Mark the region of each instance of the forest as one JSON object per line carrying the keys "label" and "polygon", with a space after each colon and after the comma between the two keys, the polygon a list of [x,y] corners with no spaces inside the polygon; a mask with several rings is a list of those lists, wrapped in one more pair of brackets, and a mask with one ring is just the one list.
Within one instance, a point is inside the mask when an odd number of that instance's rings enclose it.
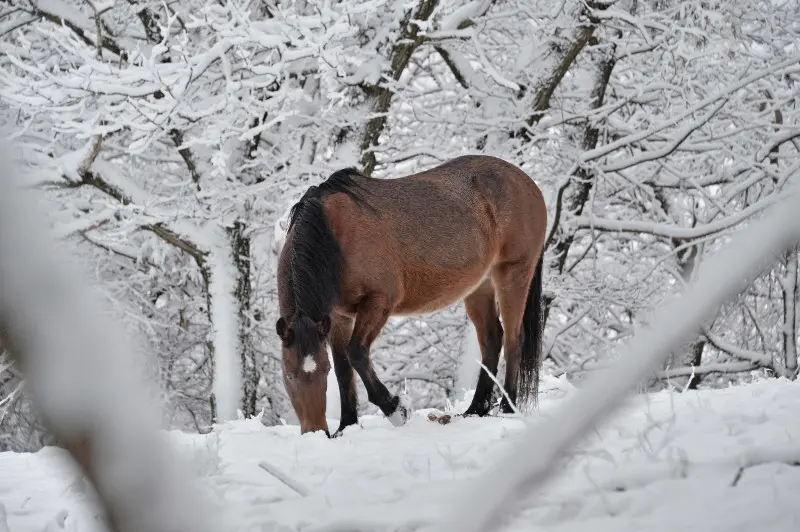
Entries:
{"label": "forest", "polygon": [[[205,434],[219,421],[259,417],[264,426],[278,426],[294,417],[283,386],[277,320],[276,266],[292,205],[304,191],[343,167],[355,167],[377,180],[400,177],[466,154],[490,154],[519,166],[543,189],[549,210],[545,257],[545,375],[576,384],[609,366],[637,327],[650,324],[658,307],[694,280],[701,265],[731,241],[731,236],[784,198],[800,169],[800,4],[792,1],[696,0],[202,0],[0,0],[0,125],[6,128],[25,181],[48,205],[46,222],[58,238],[91,266],[81,273],[100,290],[109,312],[135,340],[150,382],[156,383],[167,427]],[[725,301],[696,336],[639,385],[642,391],[716,389],[764,378],[796,379],[798,368],[798,248],[771,262],[742,293]],[[438,313],[392,319],[372,351],[376,370],[389,388],[406,390],[417,408],[445,408],[462,400],[478,373],[472,328],[461,303]],[[0,359],[0,451],[35,451],[53,442],[31,403],[23,374],[6,359]],[[361,400],[363,413],[377,413],[375,406]]]}

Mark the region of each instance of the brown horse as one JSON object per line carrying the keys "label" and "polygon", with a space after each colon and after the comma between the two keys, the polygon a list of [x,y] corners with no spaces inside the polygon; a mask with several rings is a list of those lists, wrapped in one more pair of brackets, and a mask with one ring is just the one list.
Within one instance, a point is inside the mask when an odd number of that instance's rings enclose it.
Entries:
{"label": "brown horse", "polygon": [[[396,425],[404,424],[411,412],[381,383],[370,361],[370,348],[390,316],[432,312],[463,299],[469,316],[477,331],[484,365],[495,376],[502,346],[507,364],[504,386],[512,404],[537,397],[542,335],[542,259],[547,212],[541,191],[530,177],[514,165],[490,156],[462,156],[426,171],[396,179],[373,180],[350,168],[334,172],[322,185],[310,187],[292,210],[289,229],[279,260],[278,283],[280,315],[275,327],[283,345],[284,384],[301,424],[301,433],[322,430],[329,434],[325,415],[327,375],[330,369],[326,347],[330,344],[341,397],[341,420],[336,435],[357,421],[357,398],[353,369],[362,378],[370,400]],[[483,416],[491,410],[494,381],[481,369],[473,399],[465,414]],[[513,409],[504,397],[500,408],[507,413]]]}

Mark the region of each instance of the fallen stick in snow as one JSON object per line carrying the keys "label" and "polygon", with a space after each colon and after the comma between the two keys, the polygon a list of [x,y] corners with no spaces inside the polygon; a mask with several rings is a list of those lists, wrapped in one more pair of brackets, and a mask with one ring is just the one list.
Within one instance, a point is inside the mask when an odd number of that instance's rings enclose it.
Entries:
{"label": "fallen stick in snow", "polygon": [[800,466],[800,448],[795,445],[786,445],[788,446],[773,448],[757,448],[751,449],[739,456],[738,461],[739,467],[731,483],[732,488],[737,486],[743,475],[745,470],[752,467],[769,463],[783,463],[790,466],[796,467]]}
{"label": "fallen stick in snow", "polygon": [[756,221],[736,235],[728,246],[701,264],[697,279],[685,291],[683,296],[669,302],[649,322],[656,325],[639,329],[630,342],[623,348],[616,364],[608,370],[596,372],[587,382],[585,388],[555,412],[553,417],[544,422],[531,424],[519,438],[516,447],[495,466],[479,477],[466,482],[465,492],[449,517],[440,524],[439,530],[463,532],[484,532],[499,530],[504,521],[515,513],[521,499],[544,484],[569,449],[593,427],[619,407],[637,383],[649,376],[671,352],[700,331],[702,325],[724,301],[743,290],[764,266],[773,260],[777,254],[800,241],[800,194],[795,189],[783,201],[774,206],[762,220]]}
{"label": "fallen stick in snow", "polygon": [[261,461],[258,466],[276,478],[288,487],[293,490],[301,496],[304,497],[309,496],[310,490],[284,473],[276,467],[264,461]]}
{"label": "fallen stick in snow", "polygon": [[479,360],[476,359],[476,361],[500,390],[503,396],[507,401],[509,405],[512,409],[514,415],[519,415],[520,413],[515,403],[510,398],[505,388],[486,366]]}
{"label": "fallen stick in snow", "polygon": [[139,381],[125,334],[102,315],[94,300],[83,287],[68,254],[62,252],[46,234],[42,222],[44,218],[34,202],[29,200],[9,165],[8,152],[0,145],[0,160],[6,162],[0,169],[0,335],[13,359],[25,376],[35,403],[47,427],[61,442],[94,485],[111,527],[115,532],[177,532],[222,530],[216,523],[217,512],[209,511],[210,501],[201,498],[187,472],[182,471],[178,457],[170,451],[159,433],[158,409]]}
{"label": "fallen stick in snow", "polygon": [[563,503],[567,500],[581,500],[600,491],[624,492],[643,488],[656,482],[673,479],[685,479],[708,470],[719,471],[730,471],[733,475],[732,486],[736,485],[746,469],[772,463],[779,463],[794,467],[800,466],[800,448],[793,445],[754,448],[734,455],[707,462],[695,462],[687,460],[678,460],[666,461],[649,464],[638,464],[628,467],[620,467],[612,473],[589,479],[594,487],[585,489],[564,492],[553,497],[552,501],[548,500],[547,504]]}

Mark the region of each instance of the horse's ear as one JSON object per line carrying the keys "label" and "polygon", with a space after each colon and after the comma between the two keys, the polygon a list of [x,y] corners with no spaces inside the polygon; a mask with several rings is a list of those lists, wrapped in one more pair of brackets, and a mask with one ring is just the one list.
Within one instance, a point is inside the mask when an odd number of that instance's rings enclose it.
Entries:
{"label": "horse's ear", "polygon": [[284,318],[280,318],[276,323],[276,331],[280,338],[282,339],[284,346],[289,346],[293,343],[294,339],[294,333],[292,329],[288,327],[286,320]]}
{"label": "horse's ear", "polygon": [[327,337],[330,332],[331,328],[331,320],[329,315],[323,315],[321,319],[316,324],[317,331],[321,337]]}

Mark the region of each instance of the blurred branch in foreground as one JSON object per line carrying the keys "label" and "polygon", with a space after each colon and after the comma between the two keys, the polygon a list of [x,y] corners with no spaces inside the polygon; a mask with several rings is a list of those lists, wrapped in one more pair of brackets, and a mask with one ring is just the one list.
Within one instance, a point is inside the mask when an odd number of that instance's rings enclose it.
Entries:
{"label": "blurred branch in foreground", "polygon": [[[30,390],[47,426],[61,441],[95,486],[112,530],[116,532],[179,532],[220,530],[209,518],[214,513],[202,511],[209,504],[202,504],[188,476],[179,471],[178,460],[159,437],[156,406],[137,380],[131,351],[120,329],[106,320],[81,284],[68,256],[58,249],[42,230],[41,222],[44,218],[25,194],[6,163],[0,176],[0,336],[13,359],[25,375]],[[0,145],[0,160],[10,161],[8,150]]]}

